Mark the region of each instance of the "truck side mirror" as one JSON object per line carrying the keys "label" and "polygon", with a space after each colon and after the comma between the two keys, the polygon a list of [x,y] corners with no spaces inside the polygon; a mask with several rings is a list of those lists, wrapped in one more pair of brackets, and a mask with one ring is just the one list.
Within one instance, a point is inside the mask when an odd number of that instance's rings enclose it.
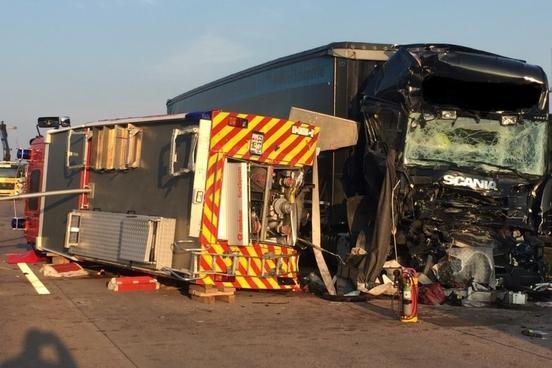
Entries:
{"label": "truck side mirror", "polygon": [[38,119],[37,126],[40,128],[52,128],[57,129],[61,126],[62,127],[69,127],[70,125],[70,118],[67,116],[60,116],[58,117],[39,117]]}

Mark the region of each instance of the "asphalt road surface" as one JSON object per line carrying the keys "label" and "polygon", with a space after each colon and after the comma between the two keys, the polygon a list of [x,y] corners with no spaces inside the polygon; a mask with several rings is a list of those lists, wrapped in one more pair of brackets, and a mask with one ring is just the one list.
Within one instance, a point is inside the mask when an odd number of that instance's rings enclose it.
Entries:
{"label": "asphalt road surface", "polygon": [[[552,367],[552,308],[531,306],[518,309],[474,308],[445,306],[420,308],[420,322],[413,324],[401,324],[391,311],[389,299],[377,299],[362,303],[338,303],[325,301],[309,294],[295,293],[239,292],[235,304],[218,303],[207,305],[191,300],[176,287],[166,286],[155,292],[115,293],[106,288],[108,277],[94,276],[76,279],[47,279],[38,272],[40,265],[30,265],[33,271],[50,291],[50,295],[38,295],[17,265],[7,265],[5,253],[24,251],[23,233],[10,230],[9,220],[13,214],[13,204],[0,202],[0,367],[248,367],[518,367]],[[521,332],[524,328],[533,328],[549,333],[548,339],[524,336]]]}

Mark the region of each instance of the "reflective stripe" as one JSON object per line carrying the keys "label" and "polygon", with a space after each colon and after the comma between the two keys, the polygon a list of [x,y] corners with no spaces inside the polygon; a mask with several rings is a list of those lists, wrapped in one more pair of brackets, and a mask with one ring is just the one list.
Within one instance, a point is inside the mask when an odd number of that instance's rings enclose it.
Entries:
{"label": "reflective stripe", "polygon": [[49,290],[45,287],[45,285],[41,282],[28,265],[29,264],[23,263],[17,263],[18,266],[27,279],[31,284],[39,295],[46,295],[50,294]]}

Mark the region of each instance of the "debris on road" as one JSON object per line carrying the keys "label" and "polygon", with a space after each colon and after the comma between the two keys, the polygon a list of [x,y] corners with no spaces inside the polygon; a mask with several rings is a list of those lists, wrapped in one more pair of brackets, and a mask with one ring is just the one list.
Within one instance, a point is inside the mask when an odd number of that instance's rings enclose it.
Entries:
{"label": "debris on road", "polygon": [[522,334],[526,336],[531,337],[545,339],[548,334],[549,333],[533,329],[524,329],[523,331],[522,329]]}
{"label": "debris on road", "polygon": [[434,273],[438,280],[444,285],[449,287],[454,286],[463,285],[467,286],[473,283],[488,285],[493,289],[496,285],[492,248],[464,246],[460,247],[456,246],[447,250],[447,257],[442,259],[440,262],[433,266]]}
{"label": "debris on road", "polygon": [[35,250],[31,250],[21,253],[11,253],[7,254],[7,264],[28,263],[38,263],[47,262],[47,258],[43,256]]}
{"label": "debris on road", "polygon": [[527,294],[523,292],[518,292],[508,291],[504,293],[504,295],[499,300],[505,305],[509,306],[516,305],[525,305],[527,302]]}
{"label": "debris on road", "polygon": [[438,283],[434,283],[428,286],[422,286],[420,292],[420,303],[424,304],[433,305],[438,305],[442,304],[446,301],[446,297],[444,288]]}
{"label": "debris on road", "polygon": [[79,277],[88,276],[88,271],[84,270],[78,263],[70,262],[71,263],[52,264],[48,264],[43,266],[39,271],[46,277],[54,277],[58,278],[63,277],[67,278],[74,277]]}
{"label": "debris on road", "polygon": [[153,291],[159,289],[159,284],[157,280],[149,276],[133,276],[131,277],[117,277],[111,278],[107,285],[108,289],[114,291],[118,292],[139,291]]}

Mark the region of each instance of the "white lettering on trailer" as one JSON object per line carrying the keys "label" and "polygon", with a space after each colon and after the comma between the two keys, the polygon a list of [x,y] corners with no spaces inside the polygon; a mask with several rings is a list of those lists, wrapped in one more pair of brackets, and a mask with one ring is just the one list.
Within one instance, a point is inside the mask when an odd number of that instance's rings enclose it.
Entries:
{"label": "white lettering on trailer", "polygon": [[444,184],[455,186],[468,187],[474,190],[479,190],[477,189],[486,190],[497,190],[497,184],[495,180],[489,179],[481,179],[466,177],[459,175],[444,175],[443,180]]}

